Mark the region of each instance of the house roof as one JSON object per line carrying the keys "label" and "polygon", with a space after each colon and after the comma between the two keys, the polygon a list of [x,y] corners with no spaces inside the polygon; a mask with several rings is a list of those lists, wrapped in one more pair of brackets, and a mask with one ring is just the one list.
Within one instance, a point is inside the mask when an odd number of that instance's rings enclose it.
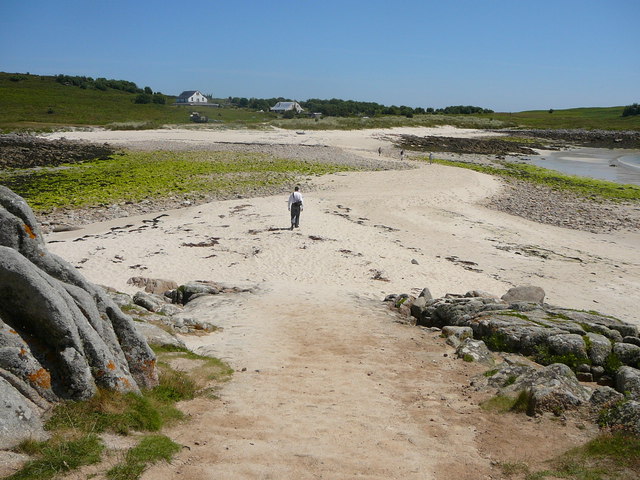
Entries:
{"label": "house roof", "polygon": [[197,93],[201,93],[200,92],[196,90],[192,90],[190,91],[184,91],[180,94],[178,98],[188,98]]}

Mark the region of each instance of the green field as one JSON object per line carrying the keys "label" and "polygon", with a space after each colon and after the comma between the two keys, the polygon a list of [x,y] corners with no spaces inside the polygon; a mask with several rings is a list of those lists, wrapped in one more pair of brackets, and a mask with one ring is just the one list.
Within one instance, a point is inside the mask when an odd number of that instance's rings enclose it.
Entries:
{"label": "green field", "polygon": [[[176,97],[167,97],[167,105],[134,103],[136,94],[110,89],[105,91],[68,86],[57,83],[53,76],[19,75],[0,73],[0,131],[43,130],[50,130],[66,126],[102,126],[117,129],[155,128],[168,124],[179,124],[190,123],[189,116],[195,107],[172,105]],[[267,120],[273,115],[241,109],[207,107],[200,112],[210,117],[211,121],[226,124],[255,125]],[[12,78],[22,78],[18,81],[12,81]]]}
{"label": "green field", "polygon": [[[69,126],[99,126],[115,129],[132,129],[157,128],[166,125],[189,124],[189,115],[195,107],[172,106],[175,97],[168,96],[167,105],[134,103],[136,94],[110,89],[104,91],[60,84],[55,81],[56,77],[5,73],[0,72],[0,132],[19,131],[47,131]],[[572,128],[619,130],[640,130],[640,115],[622,117],[623,106],[603,108],[581,108],[552,111],[544,110],[513,113],[500,113],[465,115],[427,114],[410,117],[391,115],[382,115],[370,117],[329,117],[318,119],[303,117],[284,119],[272,113],[232,107],[222,108],[200,107],[200,112],[208,116],[212,125],[219,125],[227,127],[260,128],[270,125],[288,129],[307,130],[386,128],[401,126],[427,126],[450,125],[461,127],[486,129],[512,127],[543,128]]]}
{"label": "green field", "polygon": [[524,111],[517,113],[505,113],[483,114],[482,117],[487,117],[518,126],[545,129],[594,129],[617,130],[640,130],[640,115],[622,117],[624,106],[616,107],[588,108],[579,108],[560,110],[554,110],[552,114],[547,110]]}

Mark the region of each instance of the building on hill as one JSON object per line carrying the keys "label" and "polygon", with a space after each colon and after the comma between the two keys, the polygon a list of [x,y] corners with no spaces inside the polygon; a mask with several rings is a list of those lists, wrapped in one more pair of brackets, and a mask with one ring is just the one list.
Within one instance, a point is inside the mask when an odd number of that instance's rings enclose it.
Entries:
{"label": "building on hill", "polygon": [[300,103],[293,101],[295,102],[278,102],[275,106],[270,108],[270,112],[271,111],[278,113],[283,113],[289,111],[294,110],[298,113],[302,112],[303,108],[298,104]]}
{"label": "building on hill", "polygon": [[209,103],[207,99],[201,92],[197,91],[184,91],[180,94],[176,100],[175,104],[192,105],[201,105]]}

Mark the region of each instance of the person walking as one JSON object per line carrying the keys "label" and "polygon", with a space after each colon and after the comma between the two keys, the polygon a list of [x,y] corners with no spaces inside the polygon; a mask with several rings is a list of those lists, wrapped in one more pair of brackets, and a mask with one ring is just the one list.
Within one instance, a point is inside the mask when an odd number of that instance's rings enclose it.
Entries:
{"label": "person walking", "polygon": [[382,151],[382,147],[379,147],[378,150],[378,155],[381,156]]}
{"label": "person walking", "polygon": [[433,153],[429,153],[429,164],[432,164],[433,162]]}
{"label": "person walking", "polygon": [[303,209],[303,198],[298,186],[296,186],[293,191],[290,195],[288,201],[288,209],[291,214],[291,230],[299,227],[300,214]]}

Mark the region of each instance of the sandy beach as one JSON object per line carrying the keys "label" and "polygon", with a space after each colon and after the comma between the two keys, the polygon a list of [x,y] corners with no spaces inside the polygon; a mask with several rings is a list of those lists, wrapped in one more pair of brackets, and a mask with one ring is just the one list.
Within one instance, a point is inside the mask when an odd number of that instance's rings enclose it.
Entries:
{"label": "sandy beach", "polygon": [[[381,301],[388,293],[418,293],[427,286],[435,297],[477,289],[501,295],[514,285],[531,284],[545,289],[547,303],[583,310],[596,310],[640,326],[637,308],[640,295],[640,232],[592,233],[536,223],[482,206],[484,201],[504,188],[499,180],[481,173],[438,165],[420,164],[416,169],[342,173],[313,179],[305,190],[300,228],[290,231],[286,195],[228,200],[86,225],[79,230],[47,234],[48,248],[77,266],[90,281],[133,294],[137,290],[126,282],[135,275],[183,282],[207,280],[254,288],[254,293],[219,299],[211,305],[211,320],[223,329],[205,337],[182,337],[195,350],[221,357],[236,370],[233,380],[221,390],[219,400],[197,400],[185,406],[193,421],[169,432],[176,441],[187,446],[172,464],[151,468],[142,478],[365,478],[466,479],[495,478],[494,461],[517,461],[536,454],[536,462],[587,439],[594,431],[570,423],[551,432],[546,419],[514,425],[512,420],[478,414],[478,394],[467,391],[470,376],[483,370],[443,355],[452,351],[436,334],[398,323],[394,314],[382,307]],[[128,148],[161,149],[224,149],[225,143],[329,146],[370,161],[398,162],[398,152],[387,139],[394,134],[474,136],[487,133],[442,127],[435,128],[299,133],[281,130],[188,130],[64,132],[54,137],[105,142]]]}

